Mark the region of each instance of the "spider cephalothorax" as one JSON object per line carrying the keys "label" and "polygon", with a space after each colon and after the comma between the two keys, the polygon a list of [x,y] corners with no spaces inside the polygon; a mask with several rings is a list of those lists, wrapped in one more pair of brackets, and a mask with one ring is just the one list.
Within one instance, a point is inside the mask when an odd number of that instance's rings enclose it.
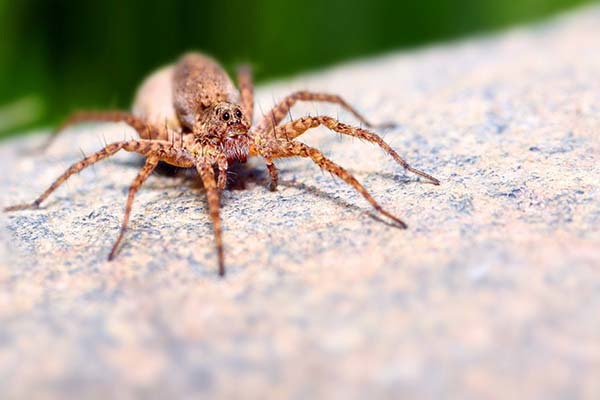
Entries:
{"label": "spider cephalothorax", "polygon": [[[52,192],[72,175],[93,164],[122,150],[138,153],[146,157],[146,162],[130,187],[120,232],[109,255],[109,260],[114,257],[126,230],[135,194],[161,161],[178,167],[195,168],[203,182],[206,193],[209,212],[214,228],[220,276],[225,274],[225,268],[220,217],[220,191],[225,190],[229,165],[234,161],[245,162],[248,156],[259,156],[265,160],[271,179],[271,190],[277,187],[278,173],[273,160],[288,157],[304,157],[352,186],[381,214],[392,220],[399,228],[406,228],[404,222],[385,210],[349,172],[326,157],[317,149],[295,140],[309,129],[322,126],[341,134],[352,136],[377,144],[398,162],[404,169],[425,178],[435,185],[440,184],[437,179],[412,167],[378,136],[369,130],[344,124],[328,116],[304,117],[284,123],[291,107],[298,101],[319,101],[335,103],[343,107],[369,128],[374,127],[368,121],[340,97],[336,95],[303,91],[293,93],[277,104],[253,126],[253,89],[249,68],[239,69],[238,80],[239,92],[223,69],[211,58],[198,53],[191,53],[183,56],[176,64],[162,68],[149,76],[140,87],[131,113],[119,111],[77,113],[70,118],[56,132],[73,123],[85,121],[102,121],[125,122],[137,131],[141,139],[110,143],[99,151],[72,165],[41,195],[32,203],[6,207],[5,212],[38,207]],[[51,135],[47,145],[55,137]]]}
{"label": "spider cephalothorax", "polygon": [[201,148],[212,147],[219,148],[225,155],[229,163],[236,161],[246,162],[249,152],[250,139],[247,132],[250,128],[250,123],[243,113],[240,106],[234,103],[225,102],[221,102],[204,111],[203,115],[192,129],[195,141],[201,145]]}

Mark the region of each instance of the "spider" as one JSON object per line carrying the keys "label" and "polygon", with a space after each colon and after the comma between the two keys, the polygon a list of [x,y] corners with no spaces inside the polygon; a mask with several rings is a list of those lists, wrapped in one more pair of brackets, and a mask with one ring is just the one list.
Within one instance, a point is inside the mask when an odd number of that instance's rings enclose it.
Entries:
{"label": "spider", "polygon": [[129,188],[124,215],[119,234],[108,256],[109,261],[114,258],[126,231],[134,198],[139,189],[161,161],[179,167],[196,169],[203,183],[215,236],[219,276],[225,275],[225,266],[220,215],[220,192],[226,188],[228,167],[236,162],[244,163],[250,155],[264,158],[271,179],[270,190],[276,190],[279,175],[273,160],[288,157],[303,157],[312,160],[316,165],[338,177],[353,187],[381,214],[392,220],[401,229],[407,228],[403,221],[382,208],[366,189],[345,169],[327,158],[322,152],[295,139],[311,128],[322,126],[341,134],[352,136],[377,144],[406,170],[425,178],[437,186],[439,181],[428,174],[412,167],[376,134],[366,129],[350,126],[328,116],[308,116],[283,123],[291,108],[297,101],[315,101],[335,103],[347,110],[368,128],[375,127],[338,95],[300,90],[286,97],[274,106],[256,125],[252,126],[254,101],[253,86],[250,69],[246,66],[237,69],[239,92],[224,69],[211,57],[198,53],[187,53],[174,64],[162,68],[151,74],[138,89],[132,111],[76,112],[47,139],[46,148],[66,126],[76,123],[104,121],[126,123],[136,130],[140,139],[115,142],[73,164],[59,177],[34,202],[6,207],[5,211],[37,208],[55,190],[72,175],[122,150],[137,153],[145,157],[145,163]]}

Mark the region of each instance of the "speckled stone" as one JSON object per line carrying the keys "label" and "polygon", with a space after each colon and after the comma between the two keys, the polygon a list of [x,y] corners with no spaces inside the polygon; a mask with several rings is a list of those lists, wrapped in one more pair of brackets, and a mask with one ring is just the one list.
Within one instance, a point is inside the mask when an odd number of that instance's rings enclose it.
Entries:
{"label": "speckled stone", "polygon": [[[237,174],[240,188],[225,192],[222,203],[228,277],[218,279],[212,231],[202,190],[196,180],[157,174],[149,179],[135,201],[130,228],[115,262],[105,261],[119,228],[128,186],[141,164],[139,157],[123,153],[74,177],[38,210],[2,214],[0,233],[0,391],[2,399],[105,398],[401,398],[600,398],[600,9],[594,8],[531,28],[348,64],[258,88],[258,101],[263,112],[286,93],[301,88],[339,93],[375,121],[397,120],[399,127],[380,133],[413,164],[443,180],[438,188],[407,174],[377,147],[319,129],[302,138],[351,170],[385,208],[405,219],[410,229],[403,231],[375,220],[371,207],[352,189],[301,159],[280,162],[282,184],[276,193],[269,192],[263,161],[255,160]],[[1,183],[0,206],[32,200],[72,162],[110,141],[134,135],[124,124],[84,125],[66,132],[45,155],[27,152],[45,139],[43,134],[7,141],[0,146]],[[295,107],[293,115],[326,113],[352,123],[352,116],[321,103]]]}

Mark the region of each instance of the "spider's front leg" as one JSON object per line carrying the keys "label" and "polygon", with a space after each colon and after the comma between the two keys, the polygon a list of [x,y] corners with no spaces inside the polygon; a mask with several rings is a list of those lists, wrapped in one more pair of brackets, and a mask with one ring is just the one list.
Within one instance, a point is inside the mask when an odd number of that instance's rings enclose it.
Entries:
{"label": "spider's front leg", "polygon": [[210,216],[212,220],[214,229],[217,252],[219,269],[219,275],[224,277],[225,273],[224,254],[222,236],[222,230],[219,211],[220,209],[220,197],[215,178],[213,166],[211,164],[203,162],[196,162],[196,168],[203,182],[204,187],[206,191],[207,200]]}
{"label": "spider's front leg", "polygon": [[384,209],[372,196],[349,172],[339,165],[327,158],[318,150],[300,142],[280,139],[269,141],[267,145],[269,149],[256,149],[263,154],[269,154],[267,161],[267,165],[272,164],[273,158],[300,157],[309,158],[322,169],[326,170],[340,178],[353,187],[380,213],[385,216],[394,221],[399,227],[404,229],[408,226],[400,219]]}
{"label": "spider's front leg", "polygon": [[108,260],[112,260],[114,257],[121,241],[127,228],[131,211],[134,198],[136,193],[146,180],[152,173],[158,164],[159,158],[155,156],[147,157],[145,164],[138,174],[129,188],[125,211],[119,234],[108,256]]}
{"label": "spider's front leg", "polygon": [[340,122],[333,118],[326,116],[317,116],[315,117],[303,117],[280,126],[276,127],[273,132],[276,138],[285,138],[291,140],[301,135],[310,129],[322,125],[333,131],[343,134],[360,138],[378,145],[406,170],[427,179],[434,185],[439,185],[440,181],[432,176],[411,166],[379,136],[374,133],[362,128],[354,127]]}

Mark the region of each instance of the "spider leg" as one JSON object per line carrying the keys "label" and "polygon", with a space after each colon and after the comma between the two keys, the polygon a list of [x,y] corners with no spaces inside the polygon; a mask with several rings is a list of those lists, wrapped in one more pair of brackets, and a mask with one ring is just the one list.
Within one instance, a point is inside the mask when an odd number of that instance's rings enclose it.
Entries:
{"label": "spider leg", "polygon": [[254,98],[252,76],[251,72],[251,68],[247,65],[242,65],[238,70],[238,85],[240,90],[242,106],[247,118],[251,123],[253,119],[253,114]]}
{"label": "spider leg", "polygon": [[122,149],[129,152],[134,152],[145,156],[156,155],[161,160],[176,166],[186,167],[190,167],[194,165],[192,159],[184,152],[179,149],[173,148],[170,143],[162,141],[140,140],[131,140],[111,143],[98,152],[94,153],[75,163],[70,167],[47,188],[34,202],[27,204],[23,204],[7,207],[3,211],[14,211],[23,209],[38,208],[41,203],[55,190],[71,176],[92,165],[104,159],[113,155]]}
{"label": "spider leg", "polygon": [[39,150],[44,151],[53,143],[60,133],[64,131],[68,127],[75,124],[87,122],[123,122],[129,125],[136,130],[142,139],[147,139],[166,140],[167,138],[158,131],[150,126],[143,120],[128,112],[115,110],[116,111],[85,111],[75,112],[62,123],[57,129],[53,131],[44,143],[40,146]]}
{"label": "spider leg", "polygon": [[301,135],[310,129],[322,125],[333,131],[343,134],[360,138],[376,144],[380,146],[385,151],[406,170],[427,179],[434,185],[439,185],[440,181],[432,176],[424,172],[412,167],[378,135],[365,129],[350,126],[340,122],[333,118],[325,116],[319,116],[315,117],[304,117],[290,122],[275,128],[275,137],[284,137],[291,140]]}
{"label": "spider leg", "polygon": [[214,230],[218,259],[219,273],[220,277],[225,275],[224,255],[223,249],[222,234],[222,230],[219,212],[220,206],[220,195],[215,180],[213,166],[205,163],[201,163],[196,165],[197,170],[203,182],[204,187],[206,191],[207,200],[210,216],[212,220]]}
{"label": "spider leg", "polygon": [[222,191],[226,189],[227,181],[227,176],[228,164],[226,156],[223,154],[219,154],[217,161],[218,171],[219,172],[217,180],[217,186],[219,191]]}
{"label": "spider leg", "polygon": [[134,180],[129,189],[124,215],[119,234],[108,257],[109,261],[113,259],[121,241],[127,228],[133,202],[135,195],[145,181],[152,173],[158,164],[159,160],[158,156],[151,156],[146,159],[145,164]]}
{"label": "spider leg", "polygon": [[273,162],[272,158],[265,158],[267,168],[271,178],[270,186],[269,187],[271,191],[275,191],[277,187],[278,181],[278,171],[276,167]]}
{"label": "spider leg", "polygon": [[337,104],[351,113],[360,121],[368,127],[381,129],[394,126],[394,123],[388,123],[376,125],[371,123],[354,108],[338,95],[305,91],[298,91],[286,97],[282,100],[269,111],[265,115],[256,128],[257,131],[266,130],[278,125],[288,114],[292,106],[298,101],[317,101],[333,103]]}
{"label": "spider leg", "polygon": [[305,144],[299,142],[280,140],[278,149],[272,153],[274,158],[293,157],[302,157],[309,158],[322,169],[326,170],[335,175],[356,189],[378,212],[392,220],[403,229],[407,227],[405,223],[397,217],[382,208],[379,204],[369,193],[349,172],[339,165],[325,157],[320,151]]}

